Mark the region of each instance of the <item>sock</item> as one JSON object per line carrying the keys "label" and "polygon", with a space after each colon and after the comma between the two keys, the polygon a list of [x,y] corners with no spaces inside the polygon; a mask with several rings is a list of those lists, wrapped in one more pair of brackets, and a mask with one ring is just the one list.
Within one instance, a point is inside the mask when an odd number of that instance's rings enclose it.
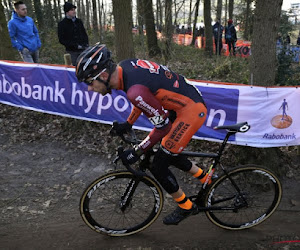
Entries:
{"label": "sock", "polygon": [[177,203],[180,208],[188,210],[192,208],[192,203],[186,196],[184,192],[181,197],[173,199],[177,202]]}
{"label": "sock", "polygon": [[[206,181],[206,176],[207,178],[208,174],[200,168],[199,168],[198,172],[193,175],[195,178],[199,179],[202,184]],[[209,184],[211,183],[211,179],[208,183]]]}

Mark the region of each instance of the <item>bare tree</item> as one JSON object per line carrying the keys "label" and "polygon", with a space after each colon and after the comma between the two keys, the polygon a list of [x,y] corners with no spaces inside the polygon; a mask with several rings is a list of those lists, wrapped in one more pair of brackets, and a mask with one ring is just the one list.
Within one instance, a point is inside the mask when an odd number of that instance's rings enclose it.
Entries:
{"label": "bare tree", "polygon": [[172,0],[165,0],[165,39],[165,54],[164,52],[165,60],[165,64],[167,63],[170,57],[171,53],[171,46],[173,34],[172,14]]}
{"label": "bare tree", "polygon": [[179,12],[182,8],[185,2],[185,0],[183,0],[178,3],[176,2],[178,1],[174,0],[174,13],[175,11],[174,16],[174,24],[176,25],[178,24],[177,21],[178,14]]}
{"label": "bare tree", "polygon": [[1,36],[0,43],[0,59],[9,60],[15,60],[16,52],[13,48],[11,42],[8,31],[7,26],[7,22],[5,18],[4,9],[3,4],[2,6],[2,1],[0,0],[0,38]]}
{"label": "bare tree", "polygon": [[89,29],[90,31],[90,26],[91,28],[90,23],[90,0],[86,0],[85,3],[85,7],[86,5],[85,10],[84,18],[86,21],[85,25],[88,31]]}
{"label": "bare tree", "polygon": [[279,26],[281,9],[282,4],[283,0],[256,0],[256,5],[254,17],[254,23],[253,36],[251,48],[252,55],[251,58],[251,66],[250,68],[252,83],[256,85],[270,86],[275,84],[275,78],[277,66],[276,51],[276,38]]}
{"label": "bare tree", "polygon": [[113,6],[113,13],[115,24],[115,43],[117,59],[119,61],[129,58],[133,58],[135,54],[134,51],[132,31],[133,22],[132,19],[132,13],[131,0],[112,0]]}
{"label": "bare tree", "polygon": [[145,24],[146,26],[147,42],[149,56],[151,57],[155,56],[160,55],[161,51],[158,45],[157,36],[155,29],[154,18],[152,2],[152,0],[143,0],[143,9]]}
{"label": "bare tree", "polygon": [[192,4],[193,0],[190,0],[189,4],[189,8],[188,23],[188,27],[191,27],[191,24],[192,20],[191,22],[192,18]]}
{"label": "bare tree", "polygon": [[201,0],[197,0],[195,6],[194,18],[193,27],[193,36],[191,45],[194,46],[197,34],[197,27],[196,27],[198,16],[200,1]]}
{"label": "bare tree", "polygon": [[245,40],[249,40],[250,36],[250,10],[251,12],[250,6],[253,0],[246,0],[246,11],[245,18],[244,23],[245,21],[244,38]]}
{"label": "bare tree", "polygon": [[40,30],[43,30],[44,26],[44,18],[42,10],[42,8],[40,0],[33,0],[34,8],[36,15],[37,25]]}
{"label": "bare tree", "polygon": [[211,0],[204,0],[204,16],[205,34],[205,38],[206,40],[205,45],[205,49],[208,55],[211,56],[212,56],[213,52],[212,29],[212,27],[211,22],[212,24],[211,15]]}
{"label": "bare tree", "polygon": [[97,15],[97,4],[96,0],[92,0],[92,11],[93,15],[92,20],[92,24],[94,36],[97,37],[99,36],[98,24]]}
{"label": "bare tree", "polygon": [[233,14],[234,4],[234,0],[229,0],[228,9],[229,19],[233,19]]}
{"label": "bare tree", "polygon": [[223,1],[222,0],[218,0],[217,5],[216,18],[220,20],[221,20],[222,12],[222,5]]}

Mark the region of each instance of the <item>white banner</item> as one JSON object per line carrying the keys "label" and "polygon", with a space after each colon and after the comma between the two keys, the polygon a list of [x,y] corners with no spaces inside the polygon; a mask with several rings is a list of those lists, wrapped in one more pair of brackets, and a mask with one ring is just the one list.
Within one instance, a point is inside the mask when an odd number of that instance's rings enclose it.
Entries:
{"label": "white banner", "polygon": [[[189,80],[197,86],[202,93],[208,109],[208,115],[205,123],[196,133],[194,138],[215,141],[222,141],[227,131],[212,129],[216,126],[227,125],[247,121],[251,128],[247,133],[238,133],[230,138],[230,143],[257,147],[274,147],[300,145],[300,112],[296,110],[300,107],[300,89],[296,87],[272,87],[268,88],[255,86]],[[130,113],[131,105],[123,91],[113,91],[111,95],[102,96],[98,93],[87,91],[87,85],[77,82],[74,68],[56,65],[28,64],[30,63],[0,61],[0,102],[6,104],[47,113],[110,124],[115,120],[125,121]],[[145,130],[152,130],[152,125],[143,114],[135,124],[135,128]]]}

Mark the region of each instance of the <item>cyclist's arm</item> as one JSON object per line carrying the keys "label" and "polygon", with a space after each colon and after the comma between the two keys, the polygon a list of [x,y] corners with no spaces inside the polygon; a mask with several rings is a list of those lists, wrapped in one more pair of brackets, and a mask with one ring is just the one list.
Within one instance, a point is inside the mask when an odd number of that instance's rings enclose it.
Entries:
{"label": "cyclist's arm", "polygon": [[172,125],[168,118],[169,112],[163,109],[162,105],[160,103],[156,98],[152,92],[146,86],[140,85],[133,85],[127,92],[128,99],[132,102],[132,104],[143,112],[154,126],[153,130],[149,134],[139,145],[139,148],[144,152],[151,148],[163,138],[170,130]]}
{"label": "cyclist's arm", "polygon": [[133,125],[141,114],[142,113],[141,109],[138,108],[134,106],[128,118],[127,117],[127,122],[132,125]]}

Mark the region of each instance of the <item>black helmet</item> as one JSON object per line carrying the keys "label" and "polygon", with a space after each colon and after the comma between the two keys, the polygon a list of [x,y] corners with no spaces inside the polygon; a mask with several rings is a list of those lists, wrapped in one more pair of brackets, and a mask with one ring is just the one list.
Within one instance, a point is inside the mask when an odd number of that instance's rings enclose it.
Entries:
{"label": "black helmet", "polygon": [[[87,79],[95,76],[106,69],[107,69],[110,75],[116,66],[116,65],[111,58],[111,53],[104,44],[103,44],[98,43],[93,46],[88,48],[81,53],[78,57],[76,63],[76,76],[79,82],[86,82]],[[107,87],[108,85],[110,77],[109,75],[109,78],[107,82],[104,82]]]}

